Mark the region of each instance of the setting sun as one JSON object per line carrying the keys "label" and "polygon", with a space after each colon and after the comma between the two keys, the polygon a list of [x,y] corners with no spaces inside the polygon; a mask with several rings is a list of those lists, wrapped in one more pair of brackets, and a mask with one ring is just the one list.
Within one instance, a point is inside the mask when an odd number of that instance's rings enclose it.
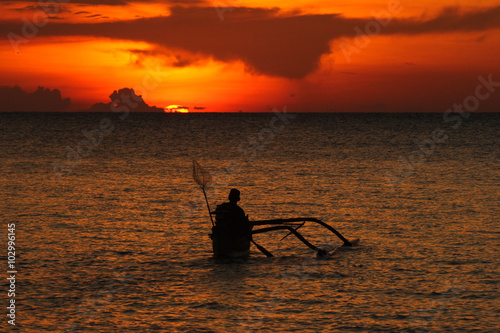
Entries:
{"label": "setting sun", "polygon": [[165,112],[170,113],[188,113],[189,111],[189,107],[187,107],[179,105],[170,105],[166,107],[165,108]]}

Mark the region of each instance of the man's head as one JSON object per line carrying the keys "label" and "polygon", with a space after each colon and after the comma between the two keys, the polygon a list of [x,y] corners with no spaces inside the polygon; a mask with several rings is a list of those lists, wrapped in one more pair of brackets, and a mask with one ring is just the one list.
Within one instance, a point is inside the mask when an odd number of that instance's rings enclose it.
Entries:
{"label": "man's head", "polygon": [[235,203],[239,201],[240,199],[240,191],[234,188],[232,190],[231,188],[228,198],[230,202]]}

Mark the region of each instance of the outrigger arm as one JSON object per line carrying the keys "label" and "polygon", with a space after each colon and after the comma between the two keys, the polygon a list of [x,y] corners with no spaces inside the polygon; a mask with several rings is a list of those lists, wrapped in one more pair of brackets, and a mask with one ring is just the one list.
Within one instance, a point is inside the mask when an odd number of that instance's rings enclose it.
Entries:
{"label": "outrigger arm", "polygon": [[317,223],[321,225],[329,230],[337,236],[343,241],[345,246],[352,246],[353,244],[344,237],[336,230],[332,227],[326,223],[318,219],[314,218],[289,218],[285,219],[274,219],[268,220],[250,221],[254,226],[261,225],[285,225],[289,223],[298,222],[312,222]]}
{"label": "outrigger arm", "polygon": [[278,230],[288,230],[292,233],[300,240],[306,245],[310,248],[315,251],[320,255],[325,255],[327,252],[324,250],[315,246],[308,241],[291,226],[287,225],[278,225],[270,227],[255,230],[250,233],[255,234],[261,233]]}
{"label": "outrigger arm", "polygon": [[321,225],[326,228],[340,238],[344,242],[344,246],[353,246],[353,244],[332,227],[326,223],[318,219],[314,218],[289,218],[285,219],[277,219],[267,220],[251,221],[250,223],[254,226],[259,226],[270,225],[272,226],[251,231],[251,235],[255,234],[273,231],[278,230],[288,230],[291,232],[288,234],[293,234],[307,246],[312,249],[318,252],[318,255],[322,256],[326,254],[326,251],[315,246],[305,239],[301,234],[297,232],[297,229],[294,229],[290,223],[297,222],[303,222],[299,227],[303,226],[305,222],[313,222]]}

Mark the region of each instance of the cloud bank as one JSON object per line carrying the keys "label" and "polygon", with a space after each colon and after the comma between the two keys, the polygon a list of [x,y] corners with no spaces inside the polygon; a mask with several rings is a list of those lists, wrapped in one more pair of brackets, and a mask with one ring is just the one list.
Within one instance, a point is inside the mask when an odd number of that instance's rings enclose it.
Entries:
{"label": "cloud bank", "polygon": [[0,87],[0,112],[16,112],[20,111],[33,112],[58,112],[67,111],[70,104],[70,98],[62,98],[60,91],[56,89],[52,90],[39,87],[34,93],[27,93],[17,86],[13,87],[5,87]]}
{"label": "cloud bank", "polygon": [[[362,30],[369,23],[374,22],[374,18],[347,18],[337,14],[283,14],[278,9],[248,8],[233,8],[225,13],[223,22],[216,13],[217,8],[198,7],[173,7],[170,16],[149,18],[125,21],[97,23],[52,23],[40,30],[40,36],[90,36],[146,42],[171,50],[175,49],[224,62],[240,61],[244,62],[248,70],[257,74],[294,79],[300,79],[313,72],[317,67],[321,56],[331,52],[330,41],[343,37],[351,38],[356,36],[356,26]],[[457,8],[444,10],[436,17],[428,20],[414,19],[391,19],[389,23],[380,29],[380,34],[403,34],[407,35],[458,32],[474,32],[500,28],[500,6],[479,11],[462,13]],[[3,34],[12,31],[20,31],[21,27],[10,24],[2,24],[0,30]]]}
{"label": "cloud bank", "polygon": [[123,88],[115,91],[109,96],[111,102],[107,103],[97,103],[93,105],[87,110],[82,110],[80,111],[99,112],[120,112],[121,109],[125,109],[134,112],[164,112],[164,109],[154,106],[150,106],[143,100],[142,96],[135,93],[134,89],[128,88]]}

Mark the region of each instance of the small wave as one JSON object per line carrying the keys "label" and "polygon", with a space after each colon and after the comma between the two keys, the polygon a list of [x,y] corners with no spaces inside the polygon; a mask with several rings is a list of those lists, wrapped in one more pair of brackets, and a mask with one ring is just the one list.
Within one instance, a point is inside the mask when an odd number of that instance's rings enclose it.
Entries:
{"label": "small wave", "polygon": [[227,308],[215,301],[212,302],[200,303],[192,305],[189,307],[197,309],[198,308],[205,308],[215,310],[221,309],[220,310]]}
{"label": "small wave", "polygon": [[45,214],[41,213],[31,213],[29,214],[18,214],[18,217],[35,217],[42,216]]}
{"label": "small wave", "polygon": [[149,200],[149,203],[164,204],[172,203],[174,202],[173,200],[165,199],[158,199],[154,200]]}
{"label": "small wave", "polygon": [[57,228],[74,229],[78,229],[80,228],[76,225],[65,223],[52,223],[51,226],[51,228]]}
{"label": "small wave", "polygon": [[407,314],[394,314],[392,317],[395,319],[405,319],[409,317],[411,315]]}
{"label": "small wave", "polygon": [[67,214],[64,214],[56,212],[57,213],[49,214],[49,216],[54,217],[67,218],[71,218],[76,216],[72,214],[71,215]]}
{"label": "small wave", "polygon": [[114,251],[116,254],[124,256],[125,255],[129,255],[135,253],[131,251]]}

